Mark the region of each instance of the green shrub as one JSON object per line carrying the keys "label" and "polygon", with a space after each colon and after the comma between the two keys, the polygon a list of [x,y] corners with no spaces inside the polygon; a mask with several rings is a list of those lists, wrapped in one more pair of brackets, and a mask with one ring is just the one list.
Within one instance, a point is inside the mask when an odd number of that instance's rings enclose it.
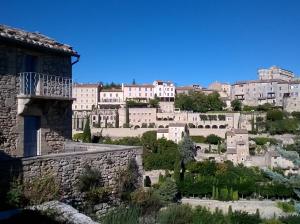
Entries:
{"label": "green shrub", "polygon": [[83,141],[83,137],[84,137],[83,133],[77,133],[73,135],[73,140],[76,141]]}
{"label": "green shrub", "polygon": [[23,191],[25,199],[27,200],[30,205],[34,205],[41,204],[41,203],[53,200],[57,200],[59,197],[59,186],[54,176],[50,174],[46,174],[39,177],[34,178],[23,183]]}
{"label": "green shrub", "polygon": [[133,159],[131,159],[126,169],[122,170],[119,170],[116,180],[117,182],[117,190],[120,197],[123,201],[129,201],[130,199],[130,194],[136,190],[139,186],[138,187],[139,179],[141,177],[139,173],[138,167],[135,160]]}
{"label": "green shrub", "polygon": [[178,192],[176,183],[171,178],[167,178],[161,183],[160,183],[158,188],[156,191],[158,194],[162,202],[166,204],[177,201],[176,200],[176,196]]}
{"label": "green shrub", "polygon": [[203,136],[190,136],[190,137],[192,140],[193,141],[197,143],[205,143],[206,142],[206,138]]}
{"label": "green shrub", "polygon": [[14,179],[10,184],[10,189],[7,193],[7,201],[10,206],[19,208],[23,203],[24,199],[23,192],[23,186],[20,179],[18,178],[16,179]]}
{"label": "green shrub", "polygon": [[281,221],[285,224],[299,224],[300,222],[300,216],[298,215],[288,215],[290,216],[280,217],[280,221]]}
{"label": "green shrub", "polygon": [[272,121],[274,121],[283,120],[284,116],[284,113],[282,111],[278,110],[269,110],[267,113],[267,120]]}
{"label": "green shrub", "polygon": [[86,190],[85,198],[89,204],[95,205],[101,203],[105,203],[109,202],[111,193],[111,189],[103,187],[94,187],[87,191]]}
{"label": "green shrub", "polygon": [[91,143],[92,141],[91,132],[90,125],[90,121],[89,117],[87,117],[83,133],[82,141],[86,143]]}
{"label": "green shrub", "polygon": [[161,224],[188,224],[193,223],[193,211],[191,207],[187,205],[172,205],[168,207],[160,212],[158,218],[158,223]]}
{"label": "green shrub", "polygon": [[234,111],[241,111],[242,105],[241,101],[237,99],[236,99],[231,102],[231,106]]}
{"label": "green shrub", "polygon": [[163,205],[163,204],[160,200],[160,198],[158,194],[154,191],[152,189],[150,190],[138,189],[131,194],[131,203],[132,203],[139,208],[142,215],[151,214],[158,212],[159,210]]}
{"label": "green shrub", "polygon": [[81,192],[87,192],[93,189],[104,186],[103,185],[103,180],[100,171],[96,169],[92,169],[90,166],[86,166],[84,172],[78,177],[79,181],[78,182],[78,187]]}
{"label": "green shrub", "polygon": [[128,207],[122,206],[119,207],[105,215],[105,216],[98,221],[103,224],[138,224],[139,222],[139,216],[140,212],[138,208],[133,206]]}
{"label": "green shrub", "polygon": [[216,145],[221,142],[222,138],[216,135],[212,134],[211,134],[207,136],[206,139],[206,143]]}
{"label": "green shrub", "polygon": [[279,142],[277,140],[273,138],[261,137],[257,137],[250,139],[253,140],[256,144],[261,146],[264,145],[269,142],[271,145],[275,145]]}
{"label": "green shrub", "polygon": [[283,212],[287,213],[291,213],[295,212],[295,208],[293,203],[291,202],[277,202],[277,207],[281,209],[282,209]]}

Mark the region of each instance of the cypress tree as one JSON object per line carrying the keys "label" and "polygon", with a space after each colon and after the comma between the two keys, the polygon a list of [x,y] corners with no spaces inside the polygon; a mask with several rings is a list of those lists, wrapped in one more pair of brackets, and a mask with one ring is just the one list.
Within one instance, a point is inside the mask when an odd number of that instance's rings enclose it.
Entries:
{"label": "cypress tree", "polygon": [[91,143],[92,141],[91,136],[90,121],[89,117],[87,117],[86,122],[84,129],[83,136],[83,142],[86,143]]}

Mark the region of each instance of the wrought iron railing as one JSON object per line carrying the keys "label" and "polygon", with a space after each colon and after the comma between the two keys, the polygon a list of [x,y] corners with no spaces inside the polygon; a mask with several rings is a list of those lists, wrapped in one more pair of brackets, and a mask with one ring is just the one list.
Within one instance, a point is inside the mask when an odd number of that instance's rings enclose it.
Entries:
{"label": "wrought iron railing", "polygon": [[22,73],[19,73],[20,85],[19,95],[24,96],[38,96],[66,98],[72,98],[72,79],[67,77],[50,75],[32,72],[26,72]]}

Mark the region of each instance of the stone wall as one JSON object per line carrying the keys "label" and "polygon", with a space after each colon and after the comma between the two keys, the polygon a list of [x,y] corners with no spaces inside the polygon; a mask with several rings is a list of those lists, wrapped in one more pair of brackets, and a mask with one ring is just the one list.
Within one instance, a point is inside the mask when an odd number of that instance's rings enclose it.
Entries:
{"label": "stone wall", "polygon": [[[116,186],[116,179],[119,169],[126,169],[126,168],[130,160],[134,159],[137,163],[141,177],[143,173],[142,160],[142,147],[123,146],[92,144],[74,143],[66,144],[66,151],[76,151],[65,153],[53,154],[36,157],[17,159],[8,158],[0,161],[0,171],[1,179],[7,182],[11,179],[13,175],[21,175],[24,181],[29,181],[47,174],[54,175],[62,190],[63,199],[70,200],[80,198],[80,193],[77,188],[78,178],[84,171],[86,166],[90,166],[91,168],[100,170],[104,185],[113,188]],[[142,185],[142,177],[138,180],[140,185]]]}
{"label": "stone wall", "polygon": [[[27,114],[18,115],[17,112],[18,102],[17,97],[19,90],[19,82],[18,73],[23,72],[28,72],[26,66],[26,55],[34,55],[37,59],[36,71],[45,74],[72,77],[72,72],[71,57],[67,55],[55,54],[46,51],[42,51],[33,49],[0,43],[0,128],[0,132],[2,132],[4,143],[0,143],[0,147],[3,148],[4,152],[13,156],[23,156],[23,132],[24,124],[22,115],[35,115],[30,108],[29,104]],[[63,140],[71,138],[71,102],[60,102],[44,99],[36,105],[40,110],[44,110],[45,114],[39,112],[41,120],[48,121],[43,123],[45,128],[42,132],[42,141],[45,140],[42,144],[44,147],[43,153],[49,153],[62,151]],[[44,108],[51,108],[45,111]]]}

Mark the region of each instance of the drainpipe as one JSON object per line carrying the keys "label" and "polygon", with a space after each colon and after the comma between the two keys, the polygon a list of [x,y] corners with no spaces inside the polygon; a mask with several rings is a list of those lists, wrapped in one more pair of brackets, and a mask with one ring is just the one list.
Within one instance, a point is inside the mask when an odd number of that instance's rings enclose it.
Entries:
{"label": "drainpipe", "polygon": [[75,58],[76,56],[76,60],[70,64],[72,65],[72,66],[78,62],[79,62],[80,56],[81,55],[74,55]]}

